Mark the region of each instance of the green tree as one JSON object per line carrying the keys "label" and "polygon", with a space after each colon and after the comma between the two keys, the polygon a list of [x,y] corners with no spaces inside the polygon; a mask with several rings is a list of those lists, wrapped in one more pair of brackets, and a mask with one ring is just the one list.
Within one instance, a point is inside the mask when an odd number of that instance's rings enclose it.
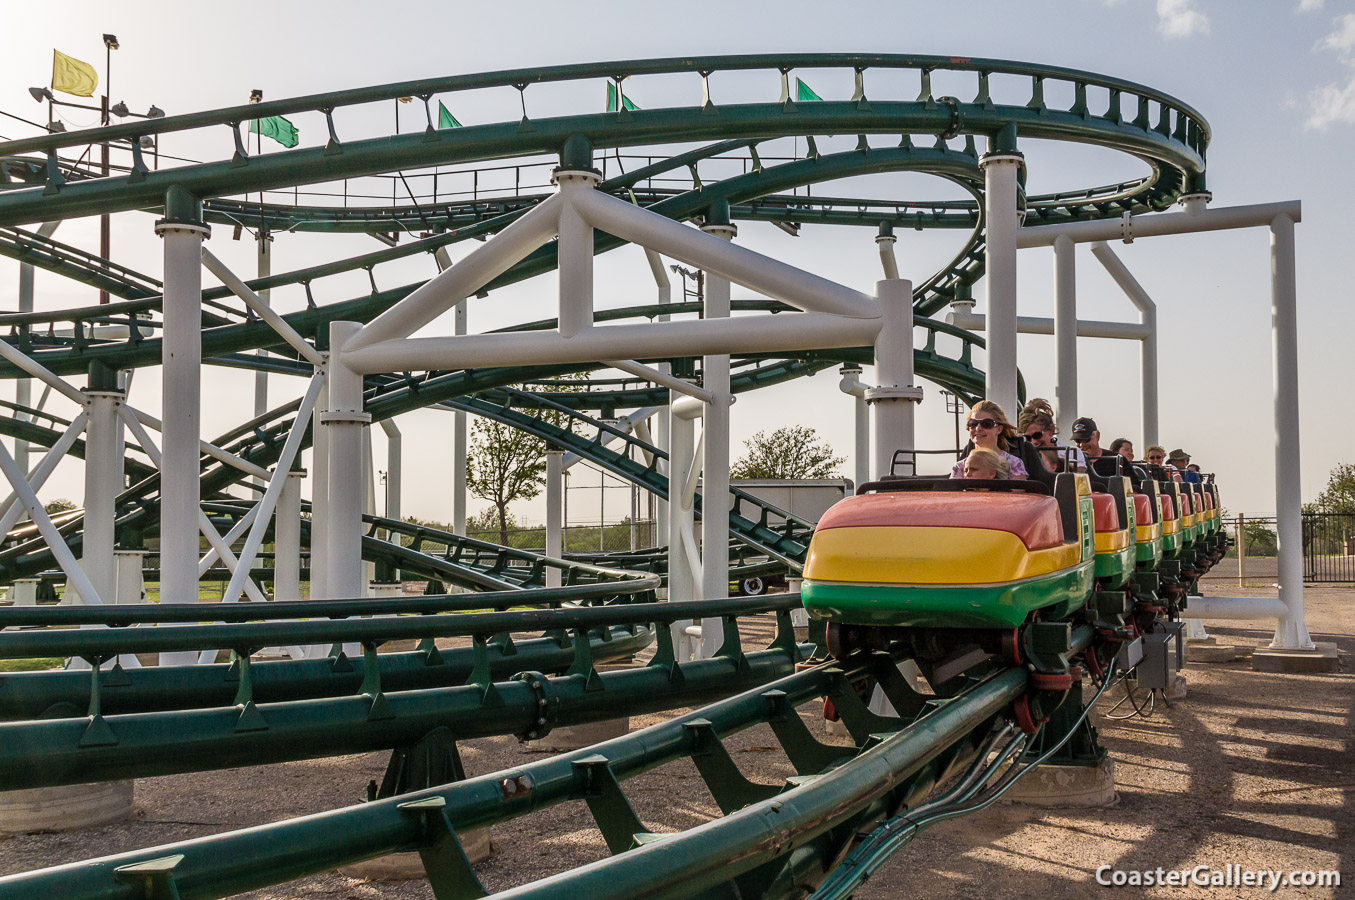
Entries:
{"label": "green tree", "polygon": [[[491,419],[481,418],[476,420],[472,430],[472,440],[467,462],[467,488],[474,496],[490,501],[494,506],[501,543],[507,545],[510,519],[508,506],[519,500],[531,500],[540,494],[545,485],[545,463],[546,442],[526,432]],[[569,416],[558,410],[547,408],[536,411],[539,418],[558,427],[570,427]],[[567,392],[587,389],[584,385],[564,380],[549,384],[553,392]]]}
{"label": "green tree", "polygon": [[509,505],[518,500],[531,500],[540,494],[545,484],[545,442],[526,432],[491,419],[478,419],[473,426],[471,450],[467,460],[467,487],[472,494],[493,504],[492,514],[496,520],[501,543],[508,544]]}
{"label": "green tree", "polygon": [[1318,497],[1316,504],[1319,511],[1330,513],[1355,514],[1355,463],[1341,463],[1331,470],[1327,486]]}
{"label": "green tree", "polygon": [[59,498],[44,504],[43,509],[50,515],[72,510],[79,509],[78,505],[74,502],[65,498]]}
{"label": "green tree", "polygon": [[845,459],[834,455],[832,447],[826,442],[821,440],[813,428],[798,425],[778,428],[769,435],[761,431],[745,441],[746,454],[730,466],[730,477],[746,479],[804,479],[833,477]]}

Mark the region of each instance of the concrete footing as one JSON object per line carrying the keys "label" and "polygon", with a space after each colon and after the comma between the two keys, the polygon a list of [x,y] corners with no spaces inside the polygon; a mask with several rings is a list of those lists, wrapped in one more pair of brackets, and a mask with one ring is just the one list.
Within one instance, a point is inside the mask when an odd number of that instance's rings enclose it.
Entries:
{"label": "concrete footing", "polygon": [[1167,701],[1172,702],[1184,701],[1187,697],[1187,680],[1183,675],[1177,674],[1164,693]]}
{"label": "concrete footing", "polygon": [[64,831],[88,828],[122,820],[133,812],[134,781],[128,780],[91,784],[69,785],[4,792],[0,792],[0,833],[22,833]]}
{"label": "concrete footing", "polygon": [[1220,644],[1214,636],[1206,639],[1191,639],[1187,641],[1187,661],[1193,663],[1222,663],[1232,661],[1244,655],[1243,650],[1233,644]]}
{"label": "concrete footing", "polygon": [[1012,787],[1007,796],[1013,803],[1050,808],[1090,808],[1108,806],[1116,801],[1113,759],[1107,757],[1099,766],[1080,766],[1042,765],[1026,775]]}
{"label": "concrete footing", "polygon": [[[337,871],[348,877],[365,881],[386,882],[420,879],[427,876],[419,852],[403,852],[391,854],[351,865],[340,867]],[[493,851],[489,826],[457,834],[458,838],[469,861],[473,864],[480,862],[489,857]]]}
{"label": "concrete footing", "polygon": [[1255,671],[1275,673],[1310,674],[1336,673],[1340,670],[1339,652],[1335,644],[1327,642],[1316,642],[1313,650],[1293,650],[1259,647],[1252,652],[1252,667]]}

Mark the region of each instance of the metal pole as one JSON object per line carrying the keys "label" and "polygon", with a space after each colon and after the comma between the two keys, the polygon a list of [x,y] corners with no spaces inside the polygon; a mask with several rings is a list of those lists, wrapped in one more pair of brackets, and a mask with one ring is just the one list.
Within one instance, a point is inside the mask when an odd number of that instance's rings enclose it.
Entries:
{"label": "metal pole", "polygon": [[[1159,404],[1157,319],[1155,302],[1110,247],[1105,243],[1100,242],[1092,244],[1092,253],[1121,288],[1139,312],[1141,330],[1141,408],[1144,446],[1159,443]],[[1056,240],[1065,239],[1065,235]]]}
{"label": "metal pole", "polygon": [[1275,217],[1271,225],[1272,315],[1276,449],[1275,455],[1279,593],[1288,610],[1288,617],[1280,622],[1270,647],[1280,649],[1314,649],[1304,620],[1304,606],[1299,421],[1298,340],[1296,298],[1294,219],[1282,214]]}
{"label": "metal pole", "polygon": [[[671,418],[669,485],[668,569],[667,600],[675,602],[695,600],[702,573],[694,564],[700,562],[691,551],[695,549],[693,500],[683,488],[691,470],[696,464],[695,419],[675,414]],[[685,630],[691,620],[682,620],[671,625],[679,659],[684,660],[690,656],[691,641]],[[680,395],[670,391],[670,409]]]}
{"label": "metal pole", "polygon": [[[564,451],[548,447],[546,454],[546,513],[545,556],[558,559],[563,557],[563,534],[564,470],[563,463]],[[549,566],[546,570],[546,587],[558,587],[561,583],[561,570]]]}
{"label": "metal pole", "polygon": [[[22,313],[32,312],[34,303],[34,265],[21,261],[19,271],[18,311]],[[16,404],[26,407],[31,406],[31,382],[28,377],[16,378]],[[29,468],[28,462],[29,446],[28,442],[21,439],[15,439],[15,459],[21,470],[27,472]],[[61,222],[49,222],[41,225],[37,232],[39,237],[50,237]],[[21,413],[17,416],[24,421],[32,421],[29,417]]]}
{"label": "metal pole", "polygon": [[[645,255],[656,283],[658,304],[665,305],[671,302],[671,283],[661,257],[656,251],[645,249]],[[669,539],[668,502],[651,494],[651,504],[655,511],[657,546],[667,546]],[[671,408],[666,406],[658,415],[653,442],[658,449],[667,452],[669,447]],[[669,461],[660,460],[657,466],[658,472],[663,475],[669,475]],[[672,365],[664,361],[656,367],[664,374],[671,374]],[[671,315],[662,314],[656,318],[661,322],[671,321]]]}
{"label": "metal pole", "polygon": [[[312,509],[310,527],[310,573],[309,598],[315,600],[331,599],[328,580],[328,530],[331,519],[329,502],[330,428],[323,420],[323,414],[329,404],[329,386],[327,378],[323,385],[312,416],[313,435]],[[323,353],[326,373],[330,367],[330,353]]]}
{"label": "metal pole", "polygon": [[[257,274],[260,279],[268,277],[271,273],[271,255],[269,246],[274,238],[262,229],[257,235]],[[257,419],[268,411],[268,373],[263,370],[255,371],[254,386],[254,414]],[[270,305],[270,290],[265,288],[259,291],[257,295],[264,305]],[[256,477],[255,484],[262,488],[266,485],[266,480]],[[268,354],[260,348],[255,355],[262,360]]]}
{"label": "metal pole", "polygon": [[301,500],[301,481],[306,474],[304,470],[293,469],[287,473],[278,499],[275,514],[274,570],[273,593],[274,600],[300,600]]}
{"label": "metal pole", "polygon": [[1055,329],[1056,357],[1056,381],[1055,390],[1057,425],[1059,434],[1071,435],[1073,421],[1078,417],[1077,327],[1075,246],[1070,238],[1062,236],[1054,243]]}
{"label": "metal pole", "polygon": [[558,227],[558,284],[559,288],[558,331],[563,337],[571,337],[593,325],[593,229],[574,207],[573,198],[581,193],[590,192],[602,178],[592,170],[560,168],[551,176],[565,202],[560,213]]}
{"label": "metal pole", "polygon": [[[467,474],[468,428],[467,412],[458,409],[454,414],[453,433],[453,531],[457,534],[465,536],[467,508]],[[467,334],[467,313],[465,300],[456,307],[454,312],[455,334],[461,336]]]}
{"label": "metal pole", "polygon": [[[713,396],[704,413],[703,432],[701,550],[702,554],[701,599],[708,600],[727,597],[729,593],[729,532],[728,509],[729,498],[730,384],[730,356],[725,354],[703,356],[703,386]],[[731,309],[729,278],[710,271],[706,276],[704,314],[707,320],[729,318]],[[709,658],[717,654],[724,639],[723,620],[707,618],[702,621],[701,658]],[[728,222],[728,212],[726,208],[710,210],[702,230],[728,242],[737,235],[737,228]]]}
{"label": "metal pole", "polygon": [[329,505],[327,586],[331,599],[354,599],[364,597],[364,586],[361,548],[364,489],[363,468],[363,434],[372,417],[363,411],[363,378],[345,365],[340,347],[361,328],[360,322],[330,322],[331,354],[328,383],[328,406],[321,419],[329,429]]}
{"label": "metal pole", "polygon": [[98,384],[91,373],[94,389],[85,389],[87,420],[86,429],[84,515],[81,565],[100,598],[109,603],[114,602],[117,584],[115,540],[116,497],[121,487],[122,459],[118,452],[118,408],[124,399],[121,392],[107,389],[107,384]]}
{"label": "metal pole", "polygon": [[914,406],[922,400],[922,389],[914,385],[912,285],[907,279],[889,279],[876,282],[876,292],[883,319],[883,324],[874,343],[877,385],[865,391],[865,401],[875,406],[874,472],[878,475],[888,474],[896,450],[914,450]]}
{"label": "metal pole", "polygon": [[[197,602],[201,433],[200,400],[201,354],[201,243],[211,232],[201,219],[201,202],[177,188],[170,188],[166,198],[166,216],[156,222],[156,231],[164,241],[163,337],[162,342],[162,398],[163,410],[160,529],[160,595],[163,603]],[[178,658],[187,663],[197,658],[194,652],[162,654],[161,663]]]}
{"label": "metal pole", "polygon": [[1246,540],[1245,537],[1245,522],[1243,514],[1239,513],[1237,517],[1236,526],[1236,543],[1239,571],[1238,575],[1239,581],[1239,587],[1245,587]]}
{"label": "metal pole", "polygon": [[392,419],[385,419],[380,423],[387,437],[387,471],[385,508],[385,517],[399,521],[402,517],[402,433]]}
{"label": "metal pole", "polygon": [[1018,174],[1024,158],[1012,150],[990,150],[979,163],[985,174],[986,275],[988,307],[986,395],[1011,415],[1015,415],[1017,407],[1017,236],[1020,229],[1018,214]]}

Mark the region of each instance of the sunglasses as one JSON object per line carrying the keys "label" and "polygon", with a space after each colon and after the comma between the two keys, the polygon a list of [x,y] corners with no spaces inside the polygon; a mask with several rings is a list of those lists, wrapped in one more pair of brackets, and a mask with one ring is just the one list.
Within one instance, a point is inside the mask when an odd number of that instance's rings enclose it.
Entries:
{"label": "sunglasses", "polygon": [[1075,444],[1081,444],[1088,443],[1092,440],[1089,438],[1082,438],[1080,439],[1075,437],[1071,440]]}
{"label": "sunglasses", "polygon": [[998,427],[999,423],[994,418],[986,418],[982,419],[970,419],[966,421],[966,430],[972,430],[976,428],[980,428],[987,430]]}
{"label": "sunglasses", "polygon": [[1152,455],[1147,458],[1151,462],[1155,462],[1159,463],[1163,461],[1165,457],[1158,455]]}
{"label": "sunglasses", "polygon": [[1029,432],[1025,435],[1028,439],[1033,441],[1042,439],[1045,433],[1043,430],[1038,430],[1033,432]]}

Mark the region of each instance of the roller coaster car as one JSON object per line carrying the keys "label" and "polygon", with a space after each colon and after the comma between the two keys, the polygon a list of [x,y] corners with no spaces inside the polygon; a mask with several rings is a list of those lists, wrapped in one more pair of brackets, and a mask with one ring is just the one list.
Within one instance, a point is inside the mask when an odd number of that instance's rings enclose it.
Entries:
{"label": "roller coaster car", "polygon": [[1028,621],[1038,611],[1043,618],[1062,618],[1085,604],[1092,590],[1095,566],[1095,502],[1087,475],[1060,474],[1052,490],[1038,481],[896,477],[863,485],[859,494],[842,500],[821,517],[807,553],[802,594],[809,614],[838,624],[932,628],[1009,629]]}

